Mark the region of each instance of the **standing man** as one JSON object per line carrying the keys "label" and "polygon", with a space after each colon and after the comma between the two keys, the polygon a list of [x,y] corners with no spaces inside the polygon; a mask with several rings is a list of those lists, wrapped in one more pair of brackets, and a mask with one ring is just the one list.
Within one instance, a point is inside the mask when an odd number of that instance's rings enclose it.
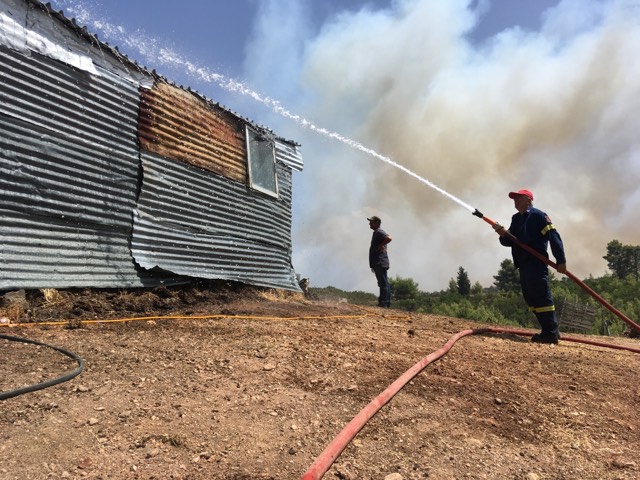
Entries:
{"label": "standing man", "polygon": [[380,292],[378,303],[378,307],[390,308],[391,298],[390,285],[388,279],[389,260],[386,245],[393,240],[385,231],[381,229],[381,219],[375,216],[368,218],[370,228],[374,231],[372,237],[369,253],[369,265],[376,277]]}
{"label": "standing man", "polygon": [[[553,300],[549,285],[547,264],[535,256],[518,246],[506,235],[507,230],[497,223],[493,228],[500,236],[499,240],[501,244],[512,248],[512,254],[515,267],[519,269],[520,281],[523,297],[529,308],[535,315],[541,327],[541,332],[532,336],[532,342],[541,343],[557,344],[560,337]],[[538,209],[533,207],[533,193],[525,188],[516,192],[510,192],[508,197],[514,200],[514,205],[518,213],[514,214],[508,231],[523,244],[527,245],[548,259],[547,247],[549,243],[557,264],[557,270],[561,273],[567,273],[566,260],[563,245],[561,238],[547,214]]]}

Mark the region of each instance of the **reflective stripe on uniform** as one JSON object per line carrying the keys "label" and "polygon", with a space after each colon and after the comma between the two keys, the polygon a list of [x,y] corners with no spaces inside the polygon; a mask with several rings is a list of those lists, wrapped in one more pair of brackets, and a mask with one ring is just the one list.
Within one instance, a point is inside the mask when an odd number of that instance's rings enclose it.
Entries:
{"label": "reflective stripe on uniform", "polygon": [[553,305],[549,305],[551,306],[535,307],[529,307],[529,311],[536,313],[540,313],[547,312],[555,311],[555,306]]}
{"label": "reflective stripe on uniform", "polygon": [[544,236],[545,235],[551,230],[555,229],[554,225],[552,224],[548,224],[541,230],[541,234]]}

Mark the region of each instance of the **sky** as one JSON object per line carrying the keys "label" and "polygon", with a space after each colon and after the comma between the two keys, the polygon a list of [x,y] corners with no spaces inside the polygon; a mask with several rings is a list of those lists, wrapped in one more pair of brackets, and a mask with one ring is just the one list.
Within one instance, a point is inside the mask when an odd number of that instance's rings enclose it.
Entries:
{"label": "sky", "polygon": [[188,86],[237,113],[300,145],[305,167],[293,175],[293,265],[298,274],[309,278],[312,286],[376,292],[375,278],[368,268],[368,248],[371,236],[366,217],[377,214],[393,240],[388,249],[391,262],[390,277],[414,278],[422,291],[444,291],[462,266],[473,283],[491,286],[503,260],[511,257],[489,225],[471,214],[474,209],[507,226],[515,210],[507,192],[523,188],[534,191],[534,205],[548,213],[563,238],[569,270],[580,279],[607,274],[606,245],[612,240],[639,245],[640,166],[640,0],[188,0],[104,0],[52,0],[52,5],[145,67],[152,68],[179,85]]}

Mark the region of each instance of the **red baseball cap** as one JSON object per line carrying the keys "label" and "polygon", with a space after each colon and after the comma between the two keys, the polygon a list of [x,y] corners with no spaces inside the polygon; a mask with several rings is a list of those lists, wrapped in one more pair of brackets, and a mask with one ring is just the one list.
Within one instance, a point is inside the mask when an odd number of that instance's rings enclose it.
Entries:
{"label": "red baseball cap", "polygon": [[522,189],[515,192],[510,192],[508,196],[509,196],[509,198],[513,199],[518,195],[522,195],[527,196],[532,202],[534,199],[533,193],[530,190]]}

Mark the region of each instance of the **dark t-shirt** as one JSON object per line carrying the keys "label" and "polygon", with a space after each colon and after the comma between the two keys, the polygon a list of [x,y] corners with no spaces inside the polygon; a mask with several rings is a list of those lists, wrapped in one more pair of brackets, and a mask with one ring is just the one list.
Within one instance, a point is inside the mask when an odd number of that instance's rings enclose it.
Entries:
{"label": "dark t-shirt", "polygon": [[378,265],[384,268],[389,268],[389,260],[386,247],[381,251],[379,251],[379,247],[385,238],[388,236],[385,231],[379,228],[373,232],[370,249],[369,250],[369,264],[370,268],[374,268],[374,266]]}

